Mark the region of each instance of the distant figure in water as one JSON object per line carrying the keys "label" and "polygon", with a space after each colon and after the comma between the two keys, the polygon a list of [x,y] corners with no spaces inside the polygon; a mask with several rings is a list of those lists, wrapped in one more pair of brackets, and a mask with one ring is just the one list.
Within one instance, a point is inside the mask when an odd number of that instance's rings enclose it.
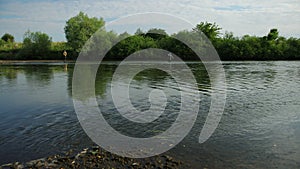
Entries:
{"label": "distant figure in water", "polygon": [[64,62],[66,62],[67,53],[65,49],[63,53],[64,57]]}
{"label": "distant figure in water", "polygon": [[170,53],[168,54],[169,58],[169,62],[172,62],[170,61],[174,58],[172,54],[172,53]]}

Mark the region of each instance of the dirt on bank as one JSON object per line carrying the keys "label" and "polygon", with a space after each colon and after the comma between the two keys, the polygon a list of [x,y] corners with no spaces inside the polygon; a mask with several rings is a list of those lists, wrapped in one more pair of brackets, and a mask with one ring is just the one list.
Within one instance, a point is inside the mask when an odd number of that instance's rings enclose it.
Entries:
{"label": "dirt on bank", "polygon": [[85,149],[79,153],[74,153],[71,151],[63,155],[55,155],[45,158],[35,160],[24,163],[16,162],[7,164],[0,166],[1,169],[41,169],[48,168],[52,169],[57,168],[62,169],[62,168],[66,169],[73,168],[94,168],[113,169],[111,168],[118,169],[151,169],[166,169],[189,168],[184,165],[181,161],[177,160],[172,157],[165,155],[161,155],[153,157],[141,159],[136,159],[121,157],[106,151],[97,146]]}

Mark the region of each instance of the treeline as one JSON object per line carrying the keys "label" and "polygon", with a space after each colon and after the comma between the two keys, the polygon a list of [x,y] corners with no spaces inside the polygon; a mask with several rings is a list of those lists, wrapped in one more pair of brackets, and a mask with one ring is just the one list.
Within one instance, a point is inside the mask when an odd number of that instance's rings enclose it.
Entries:
{"label": "treeline", "polygon": [[271,29],[268,35],[262,37],[252,36],[246,35],[240,38],[234,37],[232,33],[227,33],[221,38],[216,39],[213,43],[222,61],[223,60],[300,60],[300,38],[286,38],[278,35],[277,29]]}
{"label": "treeline", "polygon": [[[28,31],[26,31],[24,35],[24,39],[22,43],[15,42],[13,36],[7,33],[0,38],[0,60],[39,60],[43,59],[58,60],[62,59],[62,51],[67,50],[71,52],[69,53],[73,53],[70,47],[68,46],[66,42],[52,42],[52,39],[46,33],[38,32],[32,32]],[[6,35],[7,36],[12,37],[8,40],[5,40]],[[75,54],[74,54],[73,58],[70,59],[76,59]]]}
{"label": "treeline", "polygon": [[[217,51],[222,60],[300,60],[300,38],[286,38],[279,35],[279,31],[275,28],[270,30],[266,35],[262,37],[246,35],[241,37],[236,37],[230,32],[226,32],[223,36],[221,33],[221,28],[214,23],[202,22],[196,25],[194,29],[189,31],[185,30],[169,35],[162,29],[154,28],[144,32],[139,28],[133,36],[125,32],[120,34],[110,31],[101,31],[101,36],[106,38],[100,43],[108,46],[114,42],[123,39],[110,50],[105,57],[106,60],[121,60],[133,53],[142,49],[153,48],[158,48],[167,50],[174,53],[184,60],[199,60],[196,55],[187,45],[176,39],[187,39],[194,47],[203,48],[204,44],[194,37],[200,37],[204,34],[211,42]],[[67,59],[76,59],[83,46],[92,35],[101,27],[105,24],[103,18],[90,18],[81,11],[79,14],[71,18],[66,22],[65,31],[67,42],[52,42],[52,38],[46,34],[41,32],[33,32],[27,31],[24,35],[23,43],[16,43],[13,36],[9,34],[4,34],[0,41],[0,59],[63,59],[62,53],[66,50],[68,54]]]}

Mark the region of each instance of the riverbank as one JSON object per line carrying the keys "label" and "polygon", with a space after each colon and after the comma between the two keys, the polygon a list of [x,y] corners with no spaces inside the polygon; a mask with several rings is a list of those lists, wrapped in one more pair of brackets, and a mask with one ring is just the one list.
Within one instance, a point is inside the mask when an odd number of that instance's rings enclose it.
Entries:
{"label": "riverbank", "polygon": [[24,63],[72,63],[76,61],[73,60],[66,60],[68,61],[60,60],[0,60],[0,64],[9,64]]}
{"label": "riverbank", "polygon": [[45,168],[106,168],[129,168],[127,169],[134,168],[144,168],[148,169],[155,168],[186,168],[182,162],[171,157],[166,155],[161,155],[153,157],[141,159],[136,159],[121,157],[106,151],[96,145],[95,147],[83,149],[80,153],[75,153],[72,151],[70,151],[64,155],[55,155],[23,163],[15,162],[7,164],[0,166],[0,169],[25,169],[30,168],[34,169]]}

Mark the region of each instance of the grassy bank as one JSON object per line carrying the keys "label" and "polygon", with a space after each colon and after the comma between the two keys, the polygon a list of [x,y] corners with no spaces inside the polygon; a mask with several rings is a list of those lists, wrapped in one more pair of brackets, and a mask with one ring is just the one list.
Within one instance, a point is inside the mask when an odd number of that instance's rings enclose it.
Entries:
{"label": "grassy bank", "polygon": [[39,52],[37,48],[36,50],[38,51],[27,51],[27,50],[23,48],[23,43],[9,42],[11,43],[7,43],[0,45],[0,60],[64,60],[63,52],[66,50],[68,54],[67,57],[68,60],[75,60],[77,57],[78,53],[75,52],[70,49],[66,44],[66,42],[52,42],[50,48],[50,49],[45,52]]}

